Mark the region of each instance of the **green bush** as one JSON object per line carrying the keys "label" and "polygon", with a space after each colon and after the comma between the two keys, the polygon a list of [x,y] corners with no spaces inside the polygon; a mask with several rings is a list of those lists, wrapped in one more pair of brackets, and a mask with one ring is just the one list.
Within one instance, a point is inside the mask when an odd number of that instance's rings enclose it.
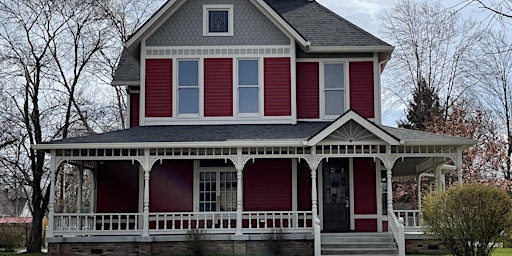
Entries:
{"label": "green bush", "polygon": [[0,249],[1,247],[4,251],[8,251],[11,252],[18,248],[23,247],[25,244],[25,228],[21,227],[9,226],[0,226]]}
{"label": "green bush", "polygon": [[273,229],[271,233],[266,233],[265,236],[266,243],[270,255],[275,256],[281,255],[283,254],[283,250],[282,246],[284,241],[284,231],[281,227],[277,229]]}
{"label": "green bush", "polygon": [[497,188],[483,185],[470,184],[459,187],[453,187],[445,191],[439,191],[425,198],[422,210],[423,220],[428,232],[435,238],[440,240],[448,251],[454,255],[461,256],[473,256],[471,255],[486,256],[491,255],[495,245],[500,238],[500,236],[508,233],[512,226],[512,200],[506,192]]}
{"label": "green bush", "polygon": [[187,231],[187,249],[190,251],[191,255],[197,256],[201,256],[205,255],[206,251],[206,237],[203,231],[201,230],[196,229],[192,229]]}

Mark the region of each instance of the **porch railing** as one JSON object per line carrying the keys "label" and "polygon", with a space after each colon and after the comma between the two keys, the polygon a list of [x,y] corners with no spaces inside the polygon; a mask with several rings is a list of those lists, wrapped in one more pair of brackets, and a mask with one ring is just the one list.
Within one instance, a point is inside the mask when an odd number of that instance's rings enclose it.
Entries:
{"label": "porch railing", "polygon": [[60,214],[55,214],[54,219],[54,234],[57,235],[136,235],[142,233],[142,226],[141,222],[142,218],[142,213],[65,213]]}
{"label": "porch railing", "polygon": [[394,212],[397,218],[401,218],[405,221],[403,222],[406,231],[422,231],[421,221],[420,210],[394,210]]}
{"label": "porch railing", "polygon": [[394,212],[392,210],[388,210],[388,230],[393,234],[395,242],[397,243],[398,250],[399,252],[399,256],[405,256],[405,234],[403,222],[403,219],[398,219]]}
{"label": "porch railing", "polygon": [[[65,213],[63,214],[55,214],[54,221],[54,235],[142,235],[143,217],[142,213]],[[170,234],[186,234],[189,229],[199,229],[204,230],[209,233],[217,233],[234,234],[237,228],[236,217],[236,212],[169,212],[165,213],[149,213],[149,234],[157,235]],[[288,233],[311,232],[313,227],[312,216],[312,211],[277,211],[273,212],[242,212],[242,233],[265,233],[280,229]]]}

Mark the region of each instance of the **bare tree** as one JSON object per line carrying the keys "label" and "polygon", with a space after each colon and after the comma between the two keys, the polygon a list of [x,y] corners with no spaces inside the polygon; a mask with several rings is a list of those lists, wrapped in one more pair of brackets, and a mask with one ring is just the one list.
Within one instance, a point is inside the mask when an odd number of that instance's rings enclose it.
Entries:
{"label": "bare tree", "polygon": [[511,44],[510,40],[503,32],[491,32],[487,33],[486,39],[479,44],[481,48],[480,61],[481,64],[478,70],[474,75],[475,79],[480,83],[479,89],[482,100],[491,111],[493,115],[501,122],[507,143],[506,144],[507,151],[506,160],[506,166],[504,176],[508,181],[512,179],[512,111],[512,51],[502,50]]}
{"label": "bare tree", "polygon": [[477,3],[480,7],[492,13],[497,16],[497,18],[501,19],[505,18],[510,19],[512,19],[512,0],[485,0],[487,1],[479,0],[468,0],[469,2],[473,2]]}
{"label": "bare tree", "polygon": [[450,108],[463,96],[470,93],[473,83],[467,75],[472,72],[473,55],[475,55],[477,42],[483,37],[476,22],[469,20],[462,19],[459,14],[442,6],[440,2],[418,2],[410,0],[400,0],[396,6],[382,17],[381,24],[382,32],[396,47],[391,60],[388,64],[384,90],[389,90],[404,103],[408,101],[412,91],[424,80],[429,89],[440,97],[441,103],[441,110],[445,118],[448,116]]}

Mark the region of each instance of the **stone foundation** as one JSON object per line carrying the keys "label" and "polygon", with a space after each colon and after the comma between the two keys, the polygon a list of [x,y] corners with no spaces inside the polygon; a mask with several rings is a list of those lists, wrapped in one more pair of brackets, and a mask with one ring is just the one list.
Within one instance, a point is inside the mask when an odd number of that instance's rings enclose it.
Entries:
{"label": "stone foundation", "polygon": [[[49,243],[48,248],[48,256],[62,256],[75,255],[80,256],[84,255],[113,256],[123,255],[134,256],[149,256],[153,255],[158,256],[193,255],[187,246],[189,242],[183,241],[170,241],[166,242],[86,242],[71,242]],[[206,255],[249,255],[253,256],[262,255],[269,255],[269,241],[263,240],[255,240],[237,241],[226,240],[224,241],[204,241]],[[284,240],[280,242],[283,256],[309,256],[313,255],[313,240]]]}
{"label": "stone foundation", "polygon": [[409,254],[443,254],[441,242],[437,240],[425,239],[406,239],[406,253]]}

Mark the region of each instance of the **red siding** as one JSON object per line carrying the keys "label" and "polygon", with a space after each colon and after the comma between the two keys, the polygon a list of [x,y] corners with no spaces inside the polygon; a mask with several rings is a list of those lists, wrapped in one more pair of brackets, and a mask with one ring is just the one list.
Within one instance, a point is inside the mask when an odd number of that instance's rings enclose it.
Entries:
{"label": "red siding", "polygon": [[216,59],[210,58],[208,59],[204,59],[204,112],[205,116],[233,116],[233,68],[232,59],[225,58],[223,59],[220,58]]}
{"label": "red siding", "polygon": [[291,116],[291,85],[290,62],[290,58],[265,58],[264,63],[264,95],[265,107],[264,105],[265,116]]}
{"label": "red siding", "polygon": [[374,118],[375,116],[374,111],[375,107],[374,103],[374,79],[373,62],[370,61],[366,62],[350,62],[349,66],[350,88],[350,100],[351,108],[358,112],[362,115],[367,118]]}
{"label": "red siding", "polygon": [[375,219],[356,219],[355,222],[355,231],[358,232],[377,232],[377,220]]}
{"label": "red siding", "polygon": [[139,100],[140,94],[138,93],[131,93],[130,96],[130,127],[135,127],[139,126]]}
{"label": "red siding", "polygon": [[105,213],[109,212],[118,213],[138,212],[139,184],[139,165],[126,161],[107,161],[98,165],[97,178],[97,213]]}
{"label": "red siding", "polygon": [[384,232],[388,232],[388,222],[386,221],[382,221],[382,231]]}
{"label": "red siding", "polygon": [[145,94],[145,117],[172,117],[172,60],[168,59],[148,59],[146,62]]}
{"label": "red siding", "polygon": [[316,62],[299,62],[296,69],[297,75],[297,118],[319,118],[319,64]]}
{"label": "red siding", "polygon": [[249,211],[260,211],[264,210],[273,211],[286,211],[291,210],[291,160],[265,159],[257,159],[255,163],[249,162],[246,165],[243,174],[243,181],[244,191],[243,195],[244,199],[244,210]]}
{"label": "red siding", "polygon": [[354,168],[353,174],[354,176],[354,214],[377,214],[376,189],[376,173],[375,164],[373,159],[365,158],[356,158],[353,160]]}
{"label": "red siding", "polygon": [[155,212],[168,212],[193,211],[193,161],[187,160],[175,160],[171,161],[165,161],[161,164],[157,163],[152,167],[150,182],[150,211]]}
{"label": "red siding", "polygon": [[311,192],[311,171],[306,161],[303,160],[297,164],[297,182],[298,210],[300,211],[307,211],[312,209]]}

